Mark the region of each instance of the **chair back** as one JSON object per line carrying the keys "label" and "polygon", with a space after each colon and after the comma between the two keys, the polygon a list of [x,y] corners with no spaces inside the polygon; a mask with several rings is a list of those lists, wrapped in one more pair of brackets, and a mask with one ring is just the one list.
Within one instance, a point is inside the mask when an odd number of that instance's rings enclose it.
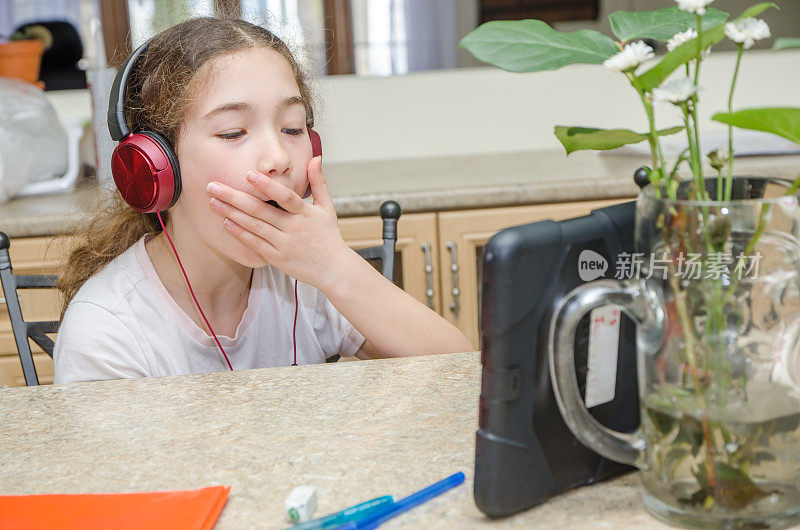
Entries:
{"label": "chair back", "polygon": [[401,214],[401,206],[395,201],[389,200],[382,203],[380,207],[380,215],[382,219],[382,232],[383,244],[376,246],[364,248],[356,250],[359,255],[366,260],[381,259],[381,274],[390,281],[394,281],[394,265],[395,251],[397,236],[397,226],[398,220]]}
{"label": "chair back", "polygon": [[55,287],[58,277],[54,275],[21,275],[13,273],[9,254],[10,238],[4,233],[0,231],[0,283],[3,289],[6,307],[8,311],[25,381],[27,386],[33,386],[39,384],[31,348],[28,339],[32,340],[52,358],[54,346],[53,340],[45,334],[58,332],[59,321],[24,321],[17,291],[21,289],[50,289]]}
{"label": "chair back", "polygon": [[[388,200],[381,204],[380,209],[380,215],[382,219],[382,232],[383,244],[376,246],[359,249],[355,250],[360,256],[366,260],[380,259],[382,275],[392,282],[394,281],[394,263],[397,235],[397,225],[401,212],[401,207],[396,201]],[[327,363],[336,362],[341,357],[337,354],[326,359]]]}

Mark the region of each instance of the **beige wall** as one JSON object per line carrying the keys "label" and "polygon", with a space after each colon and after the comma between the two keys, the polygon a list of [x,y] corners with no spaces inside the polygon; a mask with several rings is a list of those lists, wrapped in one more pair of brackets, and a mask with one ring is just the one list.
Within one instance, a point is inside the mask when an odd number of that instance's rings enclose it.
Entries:
{"label": "beige wall", "polygon": [[[386,78],[361,78],[353,76],[331,76],[318,79],[314,87],[322,104],[318,109],[318,129],[324,141],[326,161],[335,162],[503,152],[536,149],[561,149],[552,132],[555,124],[645,129],[647,124],[638,98],[623,76],[605,71],[600,65],[574,65],[557,71],[532,74],[514,74],[494,68],[471,68],[425,72]],[[751,51],[745,55],[735,99],[735,106],[800,106],[800,50],[775,51]],[[714,127],[707,119],[711,112],[724,110],[735,56],[727,52],[717,52],[704,62],[701,83],[704,87],[700,107],[704,130],[711,131]],[[89,118],[89,99],[86,91],[61,91],[47,93],[63,116]],[[678,123],[677,111],[670,107],[658,109],[658,127],[666,127]]]}
{"label": "beige wall", "polygon": [[[560,149],[552,131],[555,124],[646,129],[647,123],[638,97],[622,75],[608,72],[600,65],[574,65],[557,71],[532,74],[514,74],[494,68],[478,68],[418,73],[388,78],[331,77],[323,79],[317,89],[325,104],[320,113],[319,130],[325,140],[328,160],[347,161],[500,152],[534,149]],[[745,55],[735,98],[735,106],[800,106],[800,49],[780,52],[754,51]],[[710,113],[725,109],[735,55],[727,52],[713,53],[704,63],[701,79],[703,89],[700,110],[704,125]],[[658,109],[658,126],[675,125],[679,119],[675,108]],[[707,130],[715,128],[709,122]]]}

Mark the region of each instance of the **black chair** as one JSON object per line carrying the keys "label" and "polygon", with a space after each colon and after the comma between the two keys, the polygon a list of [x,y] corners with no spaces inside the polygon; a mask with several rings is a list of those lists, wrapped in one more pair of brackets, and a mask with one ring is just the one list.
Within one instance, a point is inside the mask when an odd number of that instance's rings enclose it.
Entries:
{"label": "black chair", "polygon": [[[395,201],[389,200],[382,203],[380,207],[380,215],[382,219],[382,230],[383,244],[376,246],[359,249],[355,250],[361,257],[368,261],[377,260],[381,260],[381,269],[382,275],[390,281],[394,281],[394,263],[397,234],[397,223],[401,214],[401,206]],[[336,354],[326,359],[328,363],[336,362],[340,359],[340,355]]]}
{"label": "black chair", "polygon": [[401,208],[399,204],[391,199],[382,203],[380,207],[380,215],[382,219],[382,232],[383,244],[378,246],[371,247],[355,250],[361,257],[369,261],[378,259],[381,260],[381,269],[382,275],[390,281],[394,281],[394,261],[397,236],[397,223],[401,214]]}
{"label": "black chair", "polygon": [[54,288],[59,276],[53,275],[22,275],[13,273],[9,255],[10,239],[5,233],[0,232],[0,278],[16,344],[18,350],[26,385],[31,386],[39,384],[30,344],[28,340],[30,338],[52,358],[54,346],[54,342],[45,333],[57,333],[59,325],[59,321],[38,321],[26,322],[23,318],[17,291],[21,289],[47,289]]}

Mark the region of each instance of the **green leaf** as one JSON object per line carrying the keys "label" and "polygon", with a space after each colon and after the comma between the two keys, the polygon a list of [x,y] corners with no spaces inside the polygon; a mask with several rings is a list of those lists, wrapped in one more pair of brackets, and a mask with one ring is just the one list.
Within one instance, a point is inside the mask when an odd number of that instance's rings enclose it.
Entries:
{"label": "green leaf", "polygon": [[800,145],[800,108],[774,108],[768,108],[746,109],[731,113],[717,113],[712,116],[712,120],[744,129],[763,131],[784,137]]}
{"label": "green leaf", "polygon": [[[649,139],[649,134],[642,134],[626,129],[604,129],[573,126],[555,126],[555,134],[566,150],[567,154],[580,150],[611,150],[625,145],[637,143]],[[656,132],[660,136],[674,134],[683,130],[683,125]]]}
{"label": "green leaf", "polygon": [[478,59],[512,72],[533,72],[557,69],[567,65],[577,63],[600,64],[619,51],[612,38],[593,30],[582,30],[568,33],[556,31],[540,20],[521,20],[519,21],[491,21],[483,24],[464,37],[457,46],[467,49]]}
{"label": "green leaf", "polygon": [[[686,31],[690,28],[697,29],[696,16],[692,13],[681,10],[677,5],[667,8],[645,12],[631,12],[619,11],[609,15],[612,31],[620,41],[627,42],[638,39],[654,39],[660,41],[667,41],[678,33]],[[704,29],[710,28],[725,22],[728,18],[729,14],[710,7],[702,17],[702,25]]]}
{"label": "green leaf", "polygon": [[773,48],[775,50],[779,50],[795,48],[800,48],[800,38],[780,38],[775,41]]}
{"label": "green leaf", "polygon": [[[648,92],[659,86],[668,76],[678,68],[693,59],[697,58],[698,47],[697,38],[683,44],[665,55],[661,61],[652,68],[636,78],[637,85]],[[725,37],[724,23],[702,32],[701,37],[701,49],[705,49],[718,43]],[[764,2],[748,8],[732,22],[736,22],[749,17],[754,17],[770,7],[779,7],[771,2]]]}

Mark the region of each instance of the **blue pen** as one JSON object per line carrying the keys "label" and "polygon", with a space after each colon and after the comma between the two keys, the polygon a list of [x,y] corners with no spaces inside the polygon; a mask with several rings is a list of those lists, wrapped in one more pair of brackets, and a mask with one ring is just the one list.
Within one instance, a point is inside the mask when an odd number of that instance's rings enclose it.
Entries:
{"label": "blue pen", "polygon": [[393,503],[394,500],[392,496],[388,495],[369,500],[347,508],[338,512],[297,525],[290,527],[291,530],[316,530],[345,524],[359,519],[374,511],[382,508]]}
{"label": "blue pen", "polygon": [[380,526],[383,522],[428,500],[464,482],[465,477],[462,472],[459,472],[445,479],[419,491],[395,503],[376,510],[366,515],[357,521],[348,523],[337,527],[337,530],[371,530]]}

